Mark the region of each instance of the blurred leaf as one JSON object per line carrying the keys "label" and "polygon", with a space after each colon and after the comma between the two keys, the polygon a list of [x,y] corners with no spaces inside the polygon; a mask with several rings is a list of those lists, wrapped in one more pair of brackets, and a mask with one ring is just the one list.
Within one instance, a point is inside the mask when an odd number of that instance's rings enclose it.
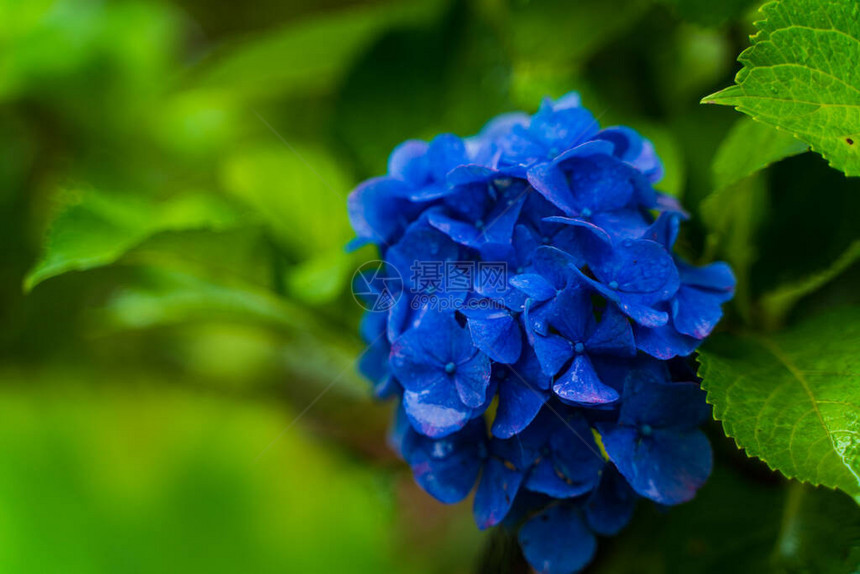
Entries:
{"label": "blurred leaf", "polygon": [[764,294],[761,298],[760,303],[767,326],[774,329],[783,322],[786,316],[797,303],[804,297],[816,291],[834,279],[860,259],[860,239],[851,244],[849,248],[829,267],[802,279],[779,287]]}
{"label": "blurred leaf", "polygon": [[17,573],[70,572],[81,574],[128,572],[143,574],[205,572],[213,574],[307,572],[391,573],[414,571],[394,549],[396,525],[391,491],[377,475],[324,447],[326,443],[308,436],[301,425],[293,426],[295,410],[179,390],[133,374],[95,376],[103,386],[98,392],[84,389],[93,382],[93,374],[51,373],[52,386],[34,385],[33,377],[3,373],[0,406],[0,454],[5,462],[0,472],[0,548],[4,570]]}
{"label": "blurred leaf", "polygon": [[602,541],[593,571],[600,574],[711,574],[716,572],[794,574],[804,572],[824,574],[852,574],[858,565],[858,531],[860,511],[844,494],[793,482],[789,484],[761,484],[734,471],[730,465],[718,465],[707,483],[692,501],[666,511],[641,503],[630,526],[613,539]]}
{"label": "blurred leaf", "polygon": [[429,139],[441,132],[451,132],[464,136],[477,132],[493,115],[510,110],[508,98],[509,69],[498,33],[466,3],[458,3],[431,29],[389,32],[355,64],[339,93],[334,126],[336,137],[348,145],[365,175],[379,175],[385,171],[387,158],[393,148],[406,139],[415,138]]}
{"label": "blurred leaf", "polygon": [[782,159],[807,151],[808,146],[790,135],[779,131],[767,125],[759,123],[747,118],[740,118],[734,125],[718,149],[714,159],[713,167],[714,189],[720,190]]}
{"label": "blurred leaf", "polygon": [[759,252],[756,246],[755,237],[762,220],[768,211],[768,198],[767,189],[760,177],[750,177],[710,195],[700,204],[701,217],[708,231],[706,260],[721,258],[730,263],[737,278],[737,290],[735,304],[744,320],[750,322],[751,289],[750,282],[751,268],[758,258]]}
{"label": "blurred leaf", "polygon": [[340,247],[329,252],[325,252],[292,268],[289,272],[287,278],[287,293],[295,299],[317,305],[332,302],[343,290],[349,279],[360,264],[356,257],[347,253]]}
{"label": "blurred leaf", "polygon": [[834,0],[824,3],[814,0],[778,0],[767,4],[761,10],[766,19],[756,24],[760,31],[752,38],[752,46],[740,55],[739,60],[744,66],[735,79],[736,85],[704,98],[703,102],[734,106],[754,119],[794,134],[824,156],[836,168],[849,175],[860,175],[860,69],[855,65],[860,59],[860,5],[854,0]]}
{"label": "blurred leaf", "polygon": [[173,197],[160,203],[133,194],[115,195],[92,190],[67,192],[63,199],[68,202],[60,208],[49,229],[42,256],[25,278],[24,289],[29,290],[46,279],[74,270],[85,270],[113,263],[129,250],[156,233],[170,230],[193,229],[225,229],[236,225],[239,219],[237,214],[226,202],[214,195],[202,193],[190,193]]}
{"label": "blurred leaf", "polygon": [[720,2],[714,2],[707,0],[662,0],[668,5],[674,6],[680,17],[703,26],[719,26],[739,17],[748,9],[762,0],[724,0]]}
{"label": "blurred leaf", "polygon": [[293,143],[282,145],[259,145],[241,150],[227,160],[222,169],[223,185],[228,191],[254,208],[283,245],[289,249],[296,260],[302,261],[316,254],[342,247],[352,236],[346,210],[346,196],[352,184],[337,161],[320,150]]}
{"label": "blurred leaf", "polygon": [[558,67],[570,69],[621,33],[641,16],[650,4],[645,0],[622,0],[615,2],[607,2],[603,0],[585,0],[574,3],[557,0],[516,1],[511,1],[507,13],[508,23],[506,40],[516,61],[527,61],[539,67]]}
{"label": "blurred leaf", "polygon": [[779,571],[790,573],[810,572],[840,574],[855,574],[860,566],[860,507],[852,504],[842,493],[821,489],[812,489],[793,482],[790,487],[788,496],[783,513],[781,533],[776,545],[773,559]]}
{"label": "blurred leaf", "polygon": [[352,62],[383,32],[390,27],[422,23],[433,19],[445,2],[439,0],[422,0],[418,2],[393,2],[383,5],[335,11],[301,21],[237,45],[224,47],[203,64],[192,84],[199,88],[218,89],[240,98],[272,98],[295,93],[317,93],[331,90]]}
{"label": "blurred leaf", "polygon": [[758,457],[788,477],[843,490],[860,503],[860,368],[857,350],[860,346],[860,308],[846,308],[816,318],[772,337],[760,336],[718,337],[699,354],[700,370],[708,402],[714,406],[714,417],[722,422],[724,430],[748,455]]}
{"label": "blurred leaf", "polygon": [[157,327],[189,325],[224,322],[265,326],[280,331],[288,343],[281,351],[288,367],[293,374],[325,384],[333,384],[337,381],[351,393],[366,395],[366,382],[359,377],[356,371],[356,359],[364,348],[356,336],[345,335],[338,327],[324,324],[321,318],[297,303],[274,296],[270,293],[247,285],[217,283],[189,273],[159,269],[148,269],[141,284],[127,287],[119,291],[104,307],[95,318],[96,334],[105,335],[127,330],[150,329]]}

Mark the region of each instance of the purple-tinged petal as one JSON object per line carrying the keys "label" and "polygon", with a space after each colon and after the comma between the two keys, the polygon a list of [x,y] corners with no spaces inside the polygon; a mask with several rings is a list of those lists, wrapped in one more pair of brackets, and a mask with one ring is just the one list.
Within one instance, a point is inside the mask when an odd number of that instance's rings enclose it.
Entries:
{"label": "purple-tinged petal", "polygon": [[708,336],[723,316],[721,305],[724,295],[687,286],[682,284],[672,303],[673,324],[679,333],[701,340]]}
{"label": "purple-tinged petal", "polygon": [[611,403],[619,399],[619,395],[613,388],[606,385],[601,381],[587,355],[577,355],[568,370],[558,378],[553,387],[554,392],[563,400],[579,404],[592,405]]}
{"label": "purple-tinged petal", "polygon": [[473,410],[463,404],[453,384],[440,384],[419,392],[404,390],[403,401],[404,408],[413,427],[419,432],[431,438],[441,438],[459,430],[465,426],[472,417]]}

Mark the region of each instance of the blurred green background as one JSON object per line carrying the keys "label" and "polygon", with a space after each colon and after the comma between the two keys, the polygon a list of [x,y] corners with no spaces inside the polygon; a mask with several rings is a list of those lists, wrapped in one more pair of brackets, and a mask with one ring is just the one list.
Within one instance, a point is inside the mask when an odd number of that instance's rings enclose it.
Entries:
{"label": "blurred green background", "polygon": [[[536,109],[541,98],[578,90],[603,124],[628,123],[652,138],[668,169],[660,189],[681,197],[693,214],[679,247],[694,259],[728,258],[739,272],[740,294],[728,322],[756,314],[749,302],[773,286],[835,259],[856,233],[851,227],[817,236],[814,221],[801,230],[811,241],[778,239],[797,211],[758,219],[746,216],[748,203],[788,202],[809,190],[792,181],[827,182],[827,205],[836,210],[857,209],[857,183],[847,181],[809,153],[781,163],[768,179],[754,178],[714,201],[710,165],[720,142],[738,117],[731,109],[701,106],[698,99],[730,83],[756,7],[750,0],[415,1],[267,0],[250,3],[203,1],[0,0],[0,573],[363,572],[453,573],[474,571],[486,539],[471,523],[469,503],[444,508],[421,491],[384,443],[390,405],[373,404],[353,365],[362,347],[356,333],[360,311],[347,289],[353,270],[374,252],[344,253],[350,236],[344,198],[358,181],[383,172],[389,149],[404,139],[450,131],[467,136],[498,112]],[[790,489],[761,465],[745,459],[714,427],[718,456],[725,462],[695,502],[666,515],[644,506],[626,535],[603,543],[594,572],[708,572],[754,565],[777,549],[791,555],[779,517]],[[749,244],[755,234],[769,257],[761,265]],[[825,295],[829,300],[852,295],[837,280]],[[747,531],[742,541],[731,526],[740,515]],[[823,525],[816,536],[839,536]]]}

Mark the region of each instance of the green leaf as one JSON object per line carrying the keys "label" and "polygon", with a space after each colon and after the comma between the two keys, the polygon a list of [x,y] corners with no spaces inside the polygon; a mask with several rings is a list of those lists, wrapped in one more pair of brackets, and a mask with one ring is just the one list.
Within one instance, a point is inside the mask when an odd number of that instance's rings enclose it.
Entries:
{"label": "green leaf", "polygon": [[815,484],[843,490],[860,503],[860,357],[857,352],[860,347],[860,308],[852,307],[819,317],[773,337],[760,336],[718,337],[699,354],[700,371],[708,402],[714,406],[714,416],[723,423],[724,430],[748,455],[758,457],[787,476]]}
{"label": "green leaf", "polygon": [[783,513],[781,531],[771,559],[779,569],[786,572],[809,572],[843,574],[855,574],[860,566],[860,507],[850,503],[842,493],[818,489],[812,489],[795,482],[790,485]]}
{"label": "green leaf", "polygon": [[780,160],[806,151],[809,146],[790,135],[779,131],[767,125],[756,122],[746,118],[742,118],[737,121],[721,144],[714,158],[713,169],[714,188],[720,190]]}
{"label": "green leaf", "polygon": [[740,55],[739,60],[744,66],[734,79],[737,84],[703,99],[703,103],[730,105],[759,121],[789,132],[809,144],[813,150],[820,153],[836,168],[849,175],[860,175],[860,66],[860,5],[854,0],[778,0],[761,7],[766,20],[755,24],[760,30],[752,39],[752,46]]}
{"label": "green leaf", "polygon": [[745,322],[751,322],[751,270],[758,257],[758,250],[754,239],[762,221],[768,210],[768,191],[760,177],[750,177],[710,195],[700,204],[701,217],[708,231],[706,260],[722,258],[731,264],[737,279],[736,296],[734,302]]}
{"label": "green leaf", "polygon": [[799,280],[781,286],[764,294],[761,298],[760,303],[766,323],[772,328],[778,326],[795,305],[804,297],[816,291],[837,277],[855,263],[860,257],[860,239],[851,244],[843,254],[827,268]]}
{"label": "green leaf", "polygon": [[252,207],[267,224],[282,245],[292,252],[296,260],[303,260],[315,254],[343,246],[352,236],[346,209],[346,197],[353,183],[335,160],[320,149],[307,147],[295,142],[283,146],[272,136],[273,144],[253,146],[238,152],[224,163],[222,174],[223,186],[232,194]]}
{"label": "green leaf", "polygon": [[87,270],[113,263],[128,251],[156,233],[173,230],[194,229],[225,229],[235,226],[240,218],[226,202],[211,194],[191,193],[174,197],[160,203],[132,194],[116,195],[91,190],[65,195],[66,204],[60,208],[49,229],[42,256],[25,278],[24,287],[27,292],[44,280],[74,270]]}
{"label": "green leaf", "polygon": [[143,282],[125,288],[116,293],[94,318],[94,334],[103,336],[125,331],[216,323],[232,323],[264,327],[281,334],[288,343],[282,350],[282,358],[292,373],[324,385],[338,381],[341,388],[353,394],[366,395],[366,383],[356,372],[355,363],[364,346],[357,338],[323,322],[320,317],[295,302],[277,297],[267,291],[237,282],[223,282],[180,271],[153,268],[143,270]]}
{"label": "green leaf", "polygon": [[426,0],[420,2],[396,3],[331,12],[304,20],[236,45],[227,45],[203,63],[194,82],[195,87],[226,92],[236,97],[252,99],[271,98],[300,93],[311,94],[331,91],[358,55],[364,51],[386,30],[396,25],[419,24],[435,18],[445,2]]}

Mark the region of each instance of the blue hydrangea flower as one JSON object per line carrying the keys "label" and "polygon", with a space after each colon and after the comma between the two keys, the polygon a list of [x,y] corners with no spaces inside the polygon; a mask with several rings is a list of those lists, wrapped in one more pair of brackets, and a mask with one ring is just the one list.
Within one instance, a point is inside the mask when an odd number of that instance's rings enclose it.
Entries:
{"label": "blue hydrangea flower", "polygon": [[499,527],[517,529],[524,556],[538,572],[567,574],[585,568],[597,550],[596,536],[613,536],[627,524],[640,497],[666,506],[686,502],[705,482],[713,466],[710,445],[699,427],[708,416],[707,406],[685,361],[722,318],[722,305],[732,297],[736,279],[724,262],[695,268],[673,252],[681,222],[689,217],[677,200],[654,189],[664,170],[652,144],[629,127],[601,127],[573,93],[554,101],[546,99],[535,115],[507,114],[491,120],[479,134],[465,139],[445,133],[428,142],[409,140],[392,151],[386,175],[363,182],[349,197],[348,210],[357,237],[351,245],[375,244],[388,274],[404,278],[396,289],[374,277],[361,285],[361,292],[385,301],[367,313],[360,330],[368,348],[358,363],[377,397],[399,401],[389,442],[410,466],[418,484],[443,503],[456,503],[474,492],[474,518],[480,528]]}

